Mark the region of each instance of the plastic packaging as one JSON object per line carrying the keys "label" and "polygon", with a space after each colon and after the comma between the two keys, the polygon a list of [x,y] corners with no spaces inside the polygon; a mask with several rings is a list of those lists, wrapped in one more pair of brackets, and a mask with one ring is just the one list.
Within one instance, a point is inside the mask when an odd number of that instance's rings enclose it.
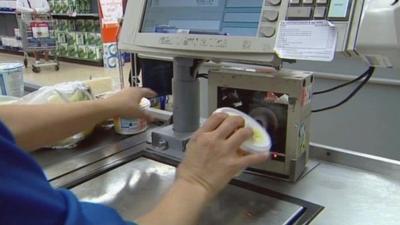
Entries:
{"label": "plastic packaging", "polygon": [[215,113],[225,113],[229,115],[242,117],[245,121],[245,127],[250,128],[253,130],[253,136],[241,145],[241,149],[249,153],[266,153],[270,151],[272,145],[270,136],[262,126],[254,119],[248,115],[238,110],[231,108],[220,108],[215,111]]}
{"label": "plastic packaging", "polygon": [[[52,86],[43,87],[38,90],[27,95],[22,98],[15,103],[20,104],[42,104],[53,103],[51,104],[76,102],[89,100],[93,100],[94,98],[90,92],[88,86],[82,82],[69,82],[67,83],[63,83]],[[72,136],[63,140],[56,144],[50,147],[55,149],[72,148],[76,147],[77,143],[83,140],[92,132],[94,128],[79,133]]]}
{"label": "plastic packaging", "polygon": [[[148,127],[147,121],[145,119],[139,118],[135,119],[121,118],[114,118],[114,127],[115,131],[119,134],[126,135],[132,135],[140,133],[146,131]],[[149,109],[151,104],[149,99],[143,98],[141,101],[140,105],[143,111]]]}
{"label": "plastic packaging", "polygon": [[24,66],[22,63],[0,63],[0,90],[2,95],[6,95],[10,96],[19,97],[23,96],[24,92],[23,72]]}

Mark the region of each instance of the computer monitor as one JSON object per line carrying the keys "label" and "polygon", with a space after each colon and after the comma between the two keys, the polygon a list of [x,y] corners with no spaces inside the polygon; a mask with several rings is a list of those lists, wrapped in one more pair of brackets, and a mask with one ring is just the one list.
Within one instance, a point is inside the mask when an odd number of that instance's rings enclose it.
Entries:
{"label": "computer monitor", "polygon": [[301,21],[326,20],[336,27],[337,35],[336,52],[349,56],[363,57],[370,64],[376,66],[398,66],[400,55],[400,44],[398,40],[400,31],[395,29],[400,23],[398,16],[400,9],[400,4],[392,0],[359,1],[351,0],[129,0],[120,37],[119,45],[120,49],[131,52],[156,56],[181,57],[239,62],[267,65],[276,65],[281,62],[275,51],[276,44],[281,22],[294,20]]}

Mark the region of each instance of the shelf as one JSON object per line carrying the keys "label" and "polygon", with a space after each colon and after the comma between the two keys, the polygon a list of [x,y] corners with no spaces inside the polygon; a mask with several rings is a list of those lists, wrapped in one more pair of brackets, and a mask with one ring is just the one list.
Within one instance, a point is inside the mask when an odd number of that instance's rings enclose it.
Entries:
{"label": "shelf", "polygon": [[23,51],[21,50],[6,48],[2,46],[0,46],[0,52],[3,53],[13,54],[22,55],[23,53]]}
{"label": "shelf", "polygon": [[99,66],[103,66],[103,60],[98,60],[98,61],[86,59],[82,59],[69,57],[64,56],[60,56],[57,58],[61,61],[76,63],[81,64],[88,65]]}
{"label": "shelf", "polygon": [[16,14],[15,11],[0,11],[0,14],[15,15]]}
{"label": "shelf", "polygon": [[53,17],[66,18],[78,18],[76,19],[80,18],[84,19],[85,18],[97,18],[98,20],[99,16],[97,13],[86,13],[84,14],[80,13],[73,15],[74,14],[60,13],[53,13],[51,14]]}

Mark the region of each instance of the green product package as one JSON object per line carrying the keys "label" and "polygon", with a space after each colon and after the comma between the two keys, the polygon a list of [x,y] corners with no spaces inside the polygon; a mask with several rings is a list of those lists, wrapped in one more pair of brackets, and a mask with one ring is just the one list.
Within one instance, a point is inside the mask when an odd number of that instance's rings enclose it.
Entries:
{"label": "green product package", "polygon": [[77,57],[77,45],[68,45],[68,57],[75,58]]}
{"label": "green product package", "polygon": [[60,13],[65,14],[63,13],[68,13],[69,6],[68,5],[68,0],[60,0],[61,4],[60,9],[61,7]]}
{"label": "green product package", "polygon": [[96,39],[96,43],[95,44],[99,46],[102,46],[103,44],[102,38],[100,33],[95,33]]}
{"label": "green product package", "polygon": [[50,8],[52,9],[54,13],[59,14],[57,13],[61,13],[61,0],[54,0],[53,2],[53,6]]}
{"label": "green product package", "polygon": [[68,44],[59,44],[57,47],[57,51],[59,56],[68,56]]}
{"label": "green product package", "polygon": [[69,13],[76,12],[76,5],[77,1],[75,0],[67,0],[68,4],[68,11]]}
{"label": "green product package", "polygon": [[78,45],[77,53],[77,57],[79,57],[81,59],[86,59],[88,58],[88,54],[87,49],[85,45]]}
{"label": "green product package", "polygon": [[102,59],[102,47],[90,45],[91,46],[87,46],[87,58],[94,61],[98,61]]}
{"label": "green product package", "polygon": [[57,42],[58,44],[62,44],[67,43],[66,36],[65,32],[62,32],[58,31],[57,34]]}
{"label": "green product package", "polygon": [[94,32],[94,20],[90,19],[86,20],[85,19],[85,23],[86,31],[89,32]]}
{"label": "green product package", "polygon": [[67,32],[66,35],[66,41],[68,45],[75,45],[76,43],[76,36],[75,32]]}
{"label": "green product package", "polygon": [[76,26],[75,24],[77,31],[83,32],[86,32],[87,31],[86,28],[86,23],[84,19],[80,19],[76,20]]}
{"label": "green product package", "polygon": [[85,43],[85,33],[83,32],[76,32],[75,35],[75,44],[80,45],[84,45]]}

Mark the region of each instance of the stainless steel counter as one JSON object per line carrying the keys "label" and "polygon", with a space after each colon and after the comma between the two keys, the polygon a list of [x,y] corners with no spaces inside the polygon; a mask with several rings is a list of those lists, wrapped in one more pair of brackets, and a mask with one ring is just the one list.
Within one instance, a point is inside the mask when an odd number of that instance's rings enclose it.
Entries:
{"label": "stainless steel counter", "polygon": [[244,175],[240,178],[247,181],[291,196],[300,198],[321,205],[325,207],[321,214],[316,217],[311,224],[326,225],[400,225],[400,181],[396,179],[367,171],[337,164],[322,161],[320,165],[298,182],[294,184],[285,182],[282,182],[267,178],[262,178],[248,175]]}
{"label": "stainless steel counter", "polygon": [[[327,153],[320,149],[313,149],[311,154],[319,164],[295,184],[249,174],[243,174],[238,178],[238,182],[242,182],[271,191],[268,195],[259,196],[256,192],[230,185],[206,211],[201,224],[291,224],[281,218],[289,218],[302,208],[306,209],[312,206],[299,204],[289,199],[297,199],[323,206],[326,208],[313,220],[311,224],[326,225],[391,225],[400,224],[400,163],[395,161],[385,161],[373,157],[367,158],[361,155],[350,155],[345,152],[336,151]],[[52,179],[52,186],[71,188],[80,197],[85,200],[107,204],[117,208],[121,214],[127,218],[132,219],[146,211],[157,202],[161,195],[173,181],[174,173],[174,167],[168,166],[158,155],[165,155],[165,152],[152,152],[150,158],[159,162],[144,159],[140,152],[147,151],[144,142],[144,136],[139,135],[90,151],[45,168],[47,174],[60,174]],[[172,160],[178,162],[180,157],[175,155]],[[67,168],[68,173],[59,173],[63,168]],[[78,163],[79,167],[72,169]]]}
{"label": "stainless steel counter", "polygon": [[[133,221],[140,216],[144,214],[154,207],[173,182],[175,178],[175,167],[164,164],[145,158],[138,158],[138,159],[88,181],[75,187],[72,190],[81,200],[105,204],[117,209],[124,218]],[[264,224],[268,220],[268,224],[275,225],[288,224],[290,220],[303,210],[303,207],[284,201],[250,191],[230,184],[218,197],[215,201],[210,204],[205,211],[199,224],[206,225],[206,224],[259,225]]]}

